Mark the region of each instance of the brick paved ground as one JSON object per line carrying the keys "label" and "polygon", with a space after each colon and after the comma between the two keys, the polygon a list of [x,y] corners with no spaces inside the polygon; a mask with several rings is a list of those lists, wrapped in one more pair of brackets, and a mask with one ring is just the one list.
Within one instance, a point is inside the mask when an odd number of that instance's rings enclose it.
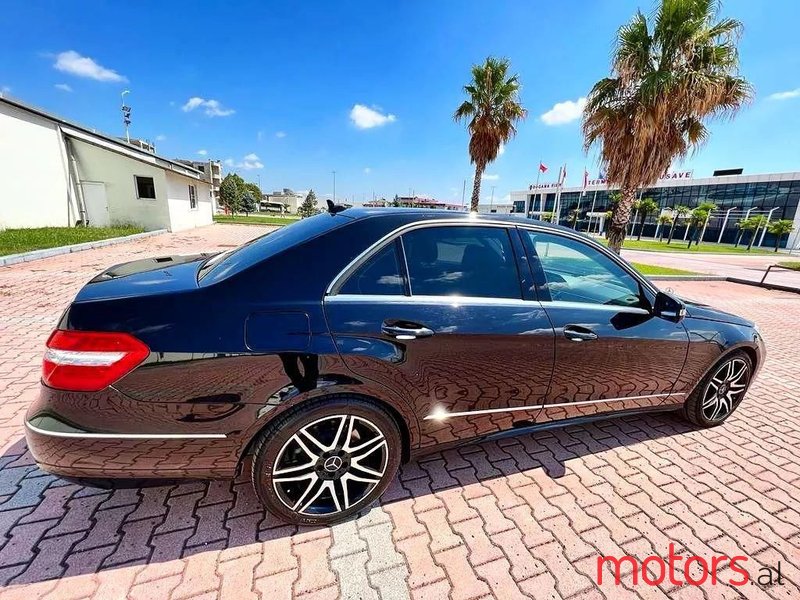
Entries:
{"label": "brick paved ground", "polygon": [[[734,587],[638,586],[636,592],[647,598],[799,598],[800,592],[800,419],[797,408],[800,296],[718,282],[670,283],[680,293],[752,317],[763,328],[770,358],[742,408],[725,426],[701,433],[668,415],[620,419],[466,447],[405,466],[380,504],[360,518],[325,530],[283,526],[259,509],[248,481],[201,483],[111,492],[84,488],[50,477],[34,467],[21,435],[25,407],[37,391],[42,344],[63,307],[85,280],[104,266],[138,256],[224,247],[265,231],[245,226],[214,227],[0,269],[0,598],[175,598],[374,598],[608,598],[633,597],[632,588],[595,583],[597,554],[666,555],[670,541],[683,555],[746,555],[748,571],[780,563],[785,585]],[[729,570],[721,573],[723,579],[737,576]]]}

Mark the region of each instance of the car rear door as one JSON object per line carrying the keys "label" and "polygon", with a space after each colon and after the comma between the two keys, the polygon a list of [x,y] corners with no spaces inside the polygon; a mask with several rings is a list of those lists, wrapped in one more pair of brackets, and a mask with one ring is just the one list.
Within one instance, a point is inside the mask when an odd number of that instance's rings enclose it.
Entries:
{"label": "car rear door", "polygon": [[654,296],[645,281],[641,281],[622,261],[578,236],[551,229],[520,228],[533,272],[534,281],[541,303],[554,327],[555,339],[555,367],[548,396],[538,422],[623,410],[645,408],[661,404],[670,393],[681,372],[687,355],[689,339],[683,324],[653,316],[651,306]]}
{"label": "car rear door", "polygon": [[325,299],[326,317],[340,354],[349,368],[360,376],[385,385],[409,400],[420,421],[422,446],[451,442],[511,427],[514,421],[533,420],[545,399],[552,372],[554,356],[553,330],[543,309],[533,294],[528,266],[520,270],[518,262],[527,258],[515,229],[499,224],[465,224],[463,219],[454,223],[432,222],[403,229],[358,260],[336,282]]}

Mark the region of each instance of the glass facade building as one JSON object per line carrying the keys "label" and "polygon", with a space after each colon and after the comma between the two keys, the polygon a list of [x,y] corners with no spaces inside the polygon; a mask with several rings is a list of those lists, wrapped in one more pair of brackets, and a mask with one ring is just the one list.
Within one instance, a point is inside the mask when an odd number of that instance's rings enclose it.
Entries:
{"label": "glass facade building", "polygon": [[[736,223],[745,216],[768,215],[771,220],[787,219],[795,222],[795,229],[788,237],[788,247],[795,247],[800,239],[800,209],[800,172],[759,175],[738,175],[693,179],[662,180],[659,184],[641,191],[638,196],[644,198],[652,198],[662,210],[648,216],[643,231],[645,237],[655,236],[659,214],[680,205],[694,208],[702,203],[710,202],[716,205],[706,229],[704,240],[734,243],[738,233]],[[617,189],[609,188],[603,180],[593,180],[587,188],[566,187],[561,191],[558,220],[563,225],[572,224],[572,211],[578,210],[577,229],[585,231],[591,226],[592,231],[598,231],[604,213],[612,208],[608,196]],[[512,192],[513,213],[527,212],[532,217],[555,211],[558,190],[551,187],[536,189]],[[683,238],[686,226],[685,219],[676,224],[675,238]],[[774,237],[767,232],[763,239],[763,246],[774,245]],[[780,245],[787,247],[787,236]]]}

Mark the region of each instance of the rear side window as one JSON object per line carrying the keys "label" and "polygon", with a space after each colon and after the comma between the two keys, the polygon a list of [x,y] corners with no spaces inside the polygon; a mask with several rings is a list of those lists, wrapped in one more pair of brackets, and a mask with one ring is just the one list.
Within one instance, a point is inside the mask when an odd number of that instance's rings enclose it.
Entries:
{"label": "rear side window", "polygon": [[341,294],[378,295],[404,295],[404,283],[398,256],[397,243],[392,242],[377,253],[354,271],[338,291]]}
{"label": "rear side window", "polygon": [[508,232],[505,228],[473,226],[443,226],[414,230],[402,236],[408,268],[412,295],[452,296],[450,295],[493,298],[521,298],[520,281]]}

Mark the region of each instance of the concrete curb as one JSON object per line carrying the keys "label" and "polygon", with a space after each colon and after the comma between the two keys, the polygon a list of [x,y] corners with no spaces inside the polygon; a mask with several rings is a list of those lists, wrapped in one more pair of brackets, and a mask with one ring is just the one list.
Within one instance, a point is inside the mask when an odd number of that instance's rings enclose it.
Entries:
{"label": "concrete curb", "polygon": [[664,281],[724,281],[728,278],[726,276],[716,275],[698,274],[700,275],[656,275],[644,276],[653,281],[663,280]]}
{"label": "concrete curb", "polygon": [[161,229],[127,236],[104,239],[88,242],[21,253],[4,256],[0,256],[0,266],[9,266],[15,264],[38,260],[54,256],[114,245],[162,234],[169,231],[165,229]]}

